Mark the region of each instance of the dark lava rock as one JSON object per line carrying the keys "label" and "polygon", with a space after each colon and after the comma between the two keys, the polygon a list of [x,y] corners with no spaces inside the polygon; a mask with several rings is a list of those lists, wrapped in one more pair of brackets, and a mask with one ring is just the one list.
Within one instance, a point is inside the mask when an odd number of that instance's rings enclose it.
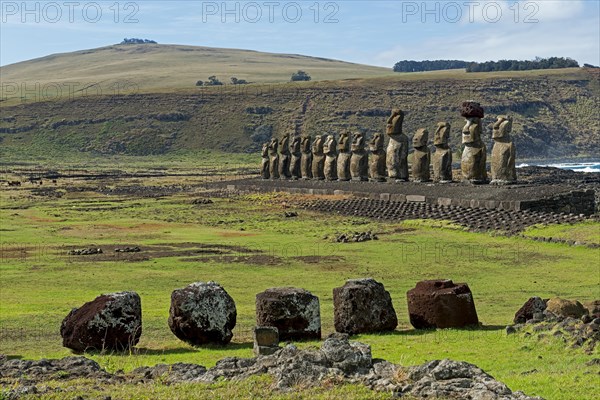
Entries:
{"label": "dark lava rock", "polygon": [[272,326],[278,328],[280,340],[288,340],[321,339],[321,324],[319,299],[308,291],[299,288],[285,287],[280,288],[270,288],[256,295],[256,326]]}
{"label": "dark lava rock", "polygon": [[450,280],[430,280],[418,282],[415,287],[407,292],[408,307],[410,322],[416,329],[445,328],[461,327],[478,324],[478,319],[472,294],[467,284],[463,283],[455,284]]}
{"label": "dark lava rock", "polygon": [[397,317],[392,302],[389,292],[385,290],[384,285],[372,279],[363,279],[349,280],[341,287],[333,288],[334,314],[334,324],[337,332],[352,334],[386,331],[390,331],[395,329],[398,323]]}
{"label": "dark lava rock", "polygon": [[195,282],[181,289],[173,290],[171,297],[171,304],[168,322],[171,330],[178,338],[192,345],[197,346],[211,343],[224,345],[230,342],[233,336],[232,331],[236,324],[237,313],[235,303],[231,296],[216,282]]}
{"label": "dark lava rock", "polygon": [[120,292],[109,294],[104,294],[78,308],[72,309],[62,322],[60,330],[64,346],[78,352],[89,350],[115,350],[120,351],[128,349],[137,344],[142,332],[142,321],[141,300],[138,294],[134,292]]}
{"label": "dark lava rock", "polygon": [[526,323],[529,320],[533,319],[535,314],[539,313],[543,313],[546,309],[546,304],[541,298],[536,296],[537,297],[531,297],[516,313],[513,322],[516,324]]}
{"label": "dark lava rock", "polygon": [[461,108],[461,116],[465,118],[473,118],[471,117],[484,118],[484,111],[480,104],[476,102],[467,101],[462,103]]}
{"label": "dark lava rock", "polygon": [[102,254],[103,252],[101,248],[85,248],[83,249],[75,249],[69,250],[67,254],[70,255],[85,255]]}

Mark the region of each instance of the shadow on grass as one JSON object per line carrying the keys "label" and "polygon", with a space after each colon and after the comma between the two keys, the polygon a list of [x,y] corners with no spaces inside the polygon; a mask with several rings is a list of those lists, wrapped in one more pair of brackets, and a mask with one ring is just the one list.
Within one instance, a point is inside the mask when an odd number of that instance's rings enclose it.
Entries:
{"label": "shadow on grass", "polygon": [[381,332],[369,334],[362,334],[356,336],[368,335],[387,336],[416,337],[430,335],[447,335],[456,332],[475,334],[478,332],[503,332],[507,326],[504,325],[483,325],[479,326],[475,326],[458,328],[433,329],[413,329],[397,330],[386,332]]}
{"label": "shadow on grass", "polygon": [[192,354],[204,350],[219,351],[223,352],[230,351],[235,351],[254,348],[252,343],[230,343],[226,345],[214,345],[214,344],[196,347],[189,346],[165,349],[156,349],[141,347],[135,347],[130,350],[120,351],[97,351],[89,350],[85,352],[86,355],[101,356],[119,356],[124,357],[133,355],[140,356],[168,355],[187,354]]}

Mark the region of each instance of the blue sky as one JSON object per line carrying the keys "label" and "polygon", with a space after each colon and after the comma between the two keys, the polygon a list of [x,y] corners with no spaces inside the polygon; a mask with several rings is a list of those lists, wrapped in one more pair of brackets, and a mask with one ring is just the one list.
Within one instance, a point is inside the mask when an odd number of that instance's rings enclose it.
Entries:
{"label": "blue sky", "polygon": [[165,44],[181,44],[246,49],[282,53],[294,53],[389,67],[402,59],[457,59],[478,61],[558,56],[572,57],[581,63],[600,64],[600,0],[556,0],[518,1],[493,0],[423,1],[359,1],[349,0],[327,1],[310,0],[246,1],[87,1],[83,0],[31,1],[2,1],[0,27],[0,66],[52,54],[99,47],[120,42],[125,37],[149,38]]}

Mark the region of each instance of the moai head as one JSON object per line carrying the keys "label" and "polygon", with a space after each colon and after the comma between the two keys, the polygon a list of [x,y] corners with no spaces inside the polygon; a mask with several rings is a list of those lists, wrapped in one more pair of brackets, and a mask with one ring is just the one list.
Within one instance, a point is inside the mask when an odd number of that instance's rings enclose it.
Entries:
{"label": "moai head", "polygon": [[363,134],[359,132],[354,132],[353,137],[351,148],[353,152],[359,152],[364,151],[365,147],[365,143],[364,139]]}
{"label": "moai head", "polygon": [[316,155],[322,155],[323,153],[324,138],[323,135],[317,135],[315,139],[312,144],[312,153]]}
{"label": "moai head", "polygon": [[467,118],[467,122],[462,131],[462,144],[479,144],[481,141],[481,134],[482,130],[480,118],[473,117],[471,118]]}
{"label": "moai head", "polygon": [[370,151],[374,152],[383,151],[384,142],[384,138],[382,134],[380,133],[375,133],[369,143],[369,147]]}
{"label": "moai head", "polygon": [[269,153],[273,155],[277,154],[278,148],[278,141],[276,138],[272,138],[269,143]]}
{"label": "moai head", "polygon": [[311,153],[311,151],[312,137],[309,135],[305,135],[301,136],[301,152],[304,153]]}
{"label": "moai head", "polygon": [[492,138],[496,140],[497,139],[503,139],[507,140],[510,139],[510,133],[512,129],[512,124],[513,120],[511,116],[499,115],[496,122],[494,123],[493,128]]}
{"label": "moai head", "polygon": [[418,148],[427,146],[428,139],[429,135],[428,130],[425,128],[419,128],[413,137],[413,146],[414,148]]}
{"label": "moai head", "polygon": [[336,146],[337,148],[337,142],[335,138],[335,136],[331,134],[327,136],[325,141],[323,145],[323,153],[332,155],[331,154],[335,155],[337,151]]}
{"label": "moai head", "polygon": [[264,142],[262,146],[262,150],[261,154],[263,158],[264,158],[268,157],[269,151],[269,147],[270,143],[268,142]]}
{"label": "moai head", "polygon": [[286,154],[289,153],[289,137],[286,133],[279,141],[279,147],[280,151],[282,154]]}
{"label": "moai head", "polygon": [[447,122],[438,122],[434,136],[434,146],[443,146],[448,144],[451,129],[451,125]]}
{"label": "moai head", "polygon": [[338,151],[341,152],[349,152],[350,150],[351,137],[350,132],[346,130],[342,132],[339,138],[338,145]]}
{"label": "moai head", "polygon": [[301,152],[301,140],[300,136],[293,136],[292,140],[289,147],[291,153],[296,154],[297,154]]}
{"label": "moai head", "polygon": [[392,111],[390,116],[387,121],[386,134],[391,135],[397,135],[402,134],[402,127],[404,116],[404,112],[397,108],[391,110]]}

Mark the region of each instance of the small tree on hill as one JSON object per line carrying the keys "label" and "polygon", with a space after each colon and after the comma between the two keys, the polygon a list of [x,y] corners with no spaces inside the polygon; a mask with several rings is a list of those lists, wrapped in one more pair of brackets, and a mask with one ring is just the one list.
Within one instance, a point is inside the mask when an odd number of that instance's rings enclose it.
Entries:
{"label": "small tree on hill", "polygon": [[311,79],[310,75],[307,73],[301,70],[296,71],[298,72],[293,73],[291,77],[291,81],[310,81]]}
{"label": "small tree on hill", "polygon": [[204,84],[205,83],[201,80],[199,80],[196,82],[196,86],[203,86]]}

